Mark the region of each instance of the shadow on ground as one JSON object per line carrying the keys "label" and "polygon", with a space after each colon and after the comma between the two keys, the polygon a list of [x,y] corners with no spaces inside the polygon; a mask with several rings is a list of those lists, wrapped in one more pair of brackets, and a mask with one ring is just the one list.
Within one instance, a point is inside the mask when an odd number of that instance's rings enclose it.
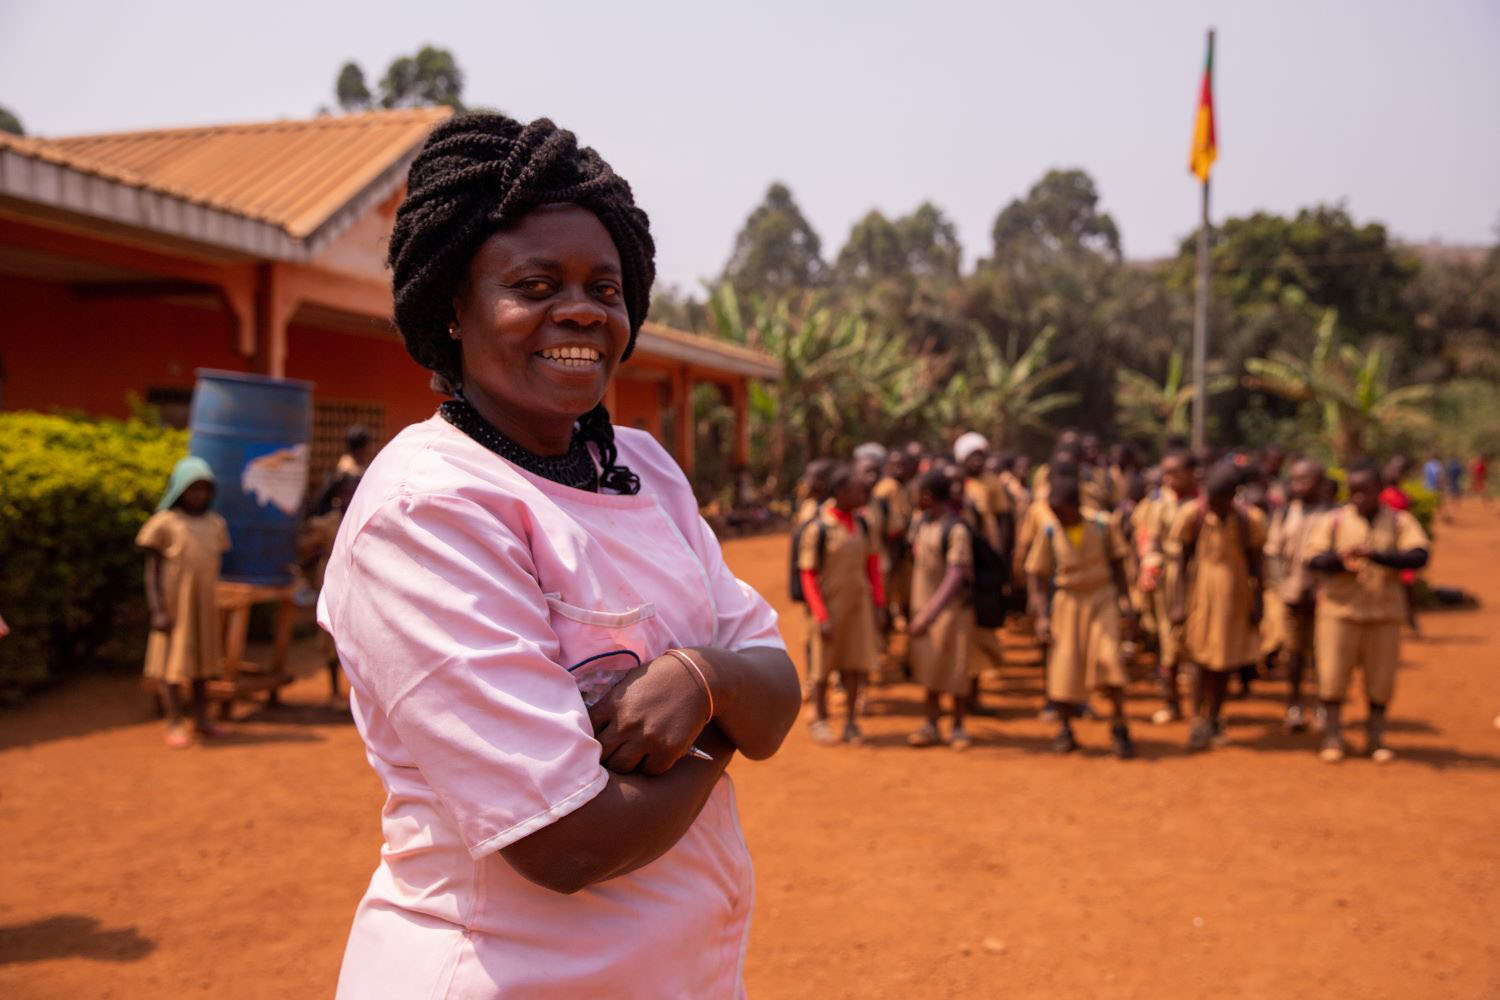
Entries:
{"label": "shadow on ground", "polygon": [[156,950],[156,942],[140,935],[136,928],[103,929],[97,919],[79,914],[61,914],[21,924],[0,925],[0,965],[16,964],[63,958],[85,958],[99,961],[120,962],[139,961]]}

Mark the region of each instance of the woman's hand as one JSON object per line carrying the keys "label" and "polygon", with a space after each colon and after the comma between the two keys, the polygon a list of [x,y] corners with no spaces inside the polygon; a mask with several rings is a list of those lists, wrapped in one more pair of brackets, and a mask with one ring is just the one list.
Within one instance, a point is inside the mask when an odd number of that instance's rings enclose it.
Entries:
{"label": "woman's hand", "polygon": [[624,678],[588,711],[596,736],[601,745],[601,762],[610,770],[622,775],[637,771],[652,776],[665,774],[686,753],[709,720],[709,697],[699,682],[675,656],[664,655],[627,673]]}

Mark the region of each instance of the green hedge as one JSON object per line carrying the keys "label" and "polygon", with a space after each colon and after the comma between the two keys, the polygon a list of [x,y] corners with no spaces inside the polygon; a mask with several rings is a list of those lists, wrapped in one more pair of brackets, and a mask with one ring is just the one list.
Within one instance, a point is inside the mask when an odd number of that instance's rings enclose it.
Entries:
{"label": "green hedge", "polygon": [[13,701],[28,689],[106,655],[125,661],[140,656],[144,639],[142,558],[133,538],[159,499],[175,461],[187,453],[187,432],[160,428],[143,421],[90,420],[23,412],[0,413],[0,612],[12,630],[0,643],[0,700]]}

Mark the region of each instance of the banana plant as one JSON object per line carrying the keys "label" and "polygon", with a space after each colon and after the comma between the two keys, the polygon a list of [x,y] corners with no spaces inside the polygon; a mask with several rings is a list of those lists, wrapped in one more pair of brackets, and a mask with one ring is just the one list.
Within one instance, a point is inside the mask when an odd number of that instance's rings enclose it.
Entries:
{"label": "banana plant", "polygon": [[[1185,361],[1181,352],[1174,349],[1169,358],[1165,377],[1160,381],[1150,375],[1130,369],[1119,369],[1116,375],[1117,424],[1131,437],[1162,444],[1168,436],[1186,433],[1189,429],[1191,407],[1195,396],[1194,387],[1185,380]],[[1205,376],[1205,391],[1210,397],[1233,389],[1236,380],[1211,363]]]}

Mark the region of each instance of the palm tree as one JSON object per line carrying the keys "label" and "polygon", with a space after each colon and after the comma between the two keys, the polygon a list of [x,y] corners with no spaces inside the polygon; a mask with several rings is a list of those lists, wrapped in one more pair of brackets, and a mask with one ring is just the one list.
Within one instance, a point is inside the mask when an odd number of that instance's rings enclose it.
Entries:
{"label": "palm tree", "polygon": [[[1118,369],[1116,375],[1116,395],[1117,419],[1120,427],[1128,436],[1162,445],[1168,436],[1186,434],[1189,428],[1191,409],[1195,395],[1194,387],[1185,380],[1185,362],[1181,351],[1173,350],[1170,355],[1165,378],[1160,382],[1151,376],[1131,369]],[[1235,379],[1210,365],[1205,378],[1206,395],[1216,395],[1234,388]]]}
{"label": "palm tree", "polygon": [[1363,353],[1354,344],[1340,342],[1337,333],[1337,312],[1326,309],[1318,325],[1313,352],[1305,359],[1286,351],[1273,351],[1268,357],[1246,359],[1247,385],[1292,400],[1309,404],[1319,416],[1321,431],[1331,439],[1336,457],[1346,463],[1365,453],[1377,437],[1403,430],[1430,431],[1434,423],[1425,408],[1435,399],[1437,385],[1423,383],[1397,388],[1389,386],[1390,354],[1379,341]]}
{"label": "palm tree", "polygon": [[974,428],[992,428],[996,447],[1013,444],[1022,429],[1049,435],[1054,429],[1048,417],[1079,402],[1079,393],[1071,391],[1047,391],[1049,385],[1075,367],[1071,358],[1050,363],[1047,359],[1057,334],[1056,327],[1046,326],[1023,350],[1013,334],[1002,350],[982,328],[975,326],[969,353],[949,378],[933,405],[933,421],[951,434]]}

